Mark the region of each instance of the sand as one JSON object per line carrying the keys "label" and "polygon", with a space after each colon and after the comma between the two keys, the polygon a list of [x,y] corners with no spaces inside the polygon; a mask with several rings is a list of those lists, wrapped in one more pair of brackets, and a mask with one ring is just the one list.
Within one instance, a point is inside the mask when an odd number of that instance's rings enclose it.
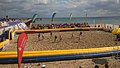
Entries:
{"label": "sand", "polygon": [[[46,68],[81,68],[79,67],[84,68],[94,68],[95,65],[98,65],[99,67],[100,68],[105,68],[105,64],[108,64],[109,67],[107,68],[120,68],[120,62],[117,60],[111,59],[111,57],[107,57],[105,58],[101,58],[93,59],[89,59],[77,60],[63,61],[50,62],[36,63],[26,63],[22,64],[24,63],[21,64],[21,68],[42,68],[42,65],[46,65]],[[17,64],[3,64],[1,65],[0,63],[0,68],[17,68]]]}
{"label": "sand", "polygon": [[[93,48],[106,47],[115,46],[115,36],[110,33],[105,32],[101,31],[83,31],[83,35],[82,36],[79,36],[80,31],[74,31],[70,32],[54,32],[52,36],[50,36],[50,33],[44,33],[44,40],[41,36],[39,41],[37,36],[38,36],[37,32],[36,34],[26,34],[28,35],[28,39],[26,44],[25,51],[30,51],[47,50],[57,50],[72,49],[76,49]],[[44,63],[46,66],[46,68],[79,68],[81,66],[83,68],[94,68],[95,65],[99,65],[100,67],[101,68],[105,68],[104,66],[107,62],[109,66],[109,68],[119,68],[120,64],[120,62],[117,60],[115,60],[110,57],[106,57],[106,58],[89,59],[76,60],[64,61],[49,62],[37,63],[31,63],[21,64],[22,68],[24,68],[24,66],[29,66],[27,67],[32,66],[34,68],[40,68]],[[9,46],[6,47],[4,51],[16,51],[17,49],[17,41],[18,35],[14,38],[15,39],[11,41]],[[1,65],[0,63],[0,68],[17,68],[17,64],[11,64],[5,65],[7,64]],[[57,41],[54,42],[54,36],[57,36]],[[62,40],[60,40],[60,35],[62,36]],[[117,45],[120,45],[120,43],[119,41]],[[72,36],[73,33],[73,38]],[[78,38],[80,37],[80,39]]]}
{"label": "sand", "polygon": [[[50,33],[44,33],[44,40],[41,36],[40,39],[40,41],[38,41],[38,36],[37,32],[36,34],[26,34],[28,35],[28,39],[26,44],[25,51],[31,51],[46,50],[56,50],[71,49],[76,49],[91,48],[106,47],[114,46],[115,44],[115,36],[110,33],[99,31],[84,31],[82,36],[81,36],[79,41],[79,31],[73,31],[73,32],[54,32],[52,37],[51,38]],[[4,51],[16,51],[17,49],[17,42],[18,34],[14,39],[14,41],[11,41],[9,47],[8,45]],[[57,36],[57,40],[55,43],[54,40],[54,36]],[[60,34],[62,36],[62,40],[60,42],[59,38]],[[73,33],[74,36],[72,38],[72,33]],[[118,45],[120,44],[119,42]]]}

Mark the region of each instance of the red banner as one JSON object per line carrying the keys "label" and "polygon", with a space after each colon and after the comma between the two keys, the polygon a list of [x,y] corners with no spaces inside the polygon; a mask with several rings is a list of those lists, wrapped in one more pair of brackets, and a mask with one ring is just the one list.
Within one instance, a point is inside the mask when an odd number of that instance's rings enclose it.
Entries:
{"label": "red banner", "polygon": [[22,33],[21,35],[20,33],[20,37],[19,35],[17,42],[18,40],[17,47],[18,59],[18,68],[20,68],[20,66],[22,59],[22,55],[24,50],[24,46],[25,48],[27,38],[28,38],[26,33]]}

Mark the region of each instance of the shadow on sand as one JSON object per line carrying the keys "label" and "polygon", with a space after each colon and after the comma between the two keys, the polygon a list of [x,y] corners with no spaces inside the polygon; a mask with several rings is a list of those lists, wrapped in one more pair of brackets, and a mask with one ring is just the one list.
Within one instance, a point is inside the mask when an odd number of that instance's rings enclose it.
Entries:
{"label": "shadow on sand", "polygon": [[108,64],[108,61],[105,59],[92,59],[92,60],[95,64],[99,64],[103,65],[104,64]]}

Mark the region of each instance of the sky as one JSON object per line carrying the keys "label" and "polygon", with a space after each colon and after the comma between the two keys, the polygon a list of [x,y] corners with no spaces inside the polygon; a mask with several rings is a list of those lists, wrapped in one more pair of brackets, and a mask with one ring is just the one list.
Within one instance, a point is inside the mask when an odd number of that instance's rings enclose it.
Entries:
{"label": "sky", "polygon": [[17,17],[17,18],[21,17],[23,18],[28,17],[32,17],[34,13],[35,14],[38,14],[39,17],[51,17],[53,13],[56,13],[56,17],[69,17],[72,12],[72,14],[73,17],[85,17],[87,13],[88,18],[89,17],[93,17],[110,16],[120,16],[120,0],[0,0],[0,17],[5,17],[7,15],[10,17]]}

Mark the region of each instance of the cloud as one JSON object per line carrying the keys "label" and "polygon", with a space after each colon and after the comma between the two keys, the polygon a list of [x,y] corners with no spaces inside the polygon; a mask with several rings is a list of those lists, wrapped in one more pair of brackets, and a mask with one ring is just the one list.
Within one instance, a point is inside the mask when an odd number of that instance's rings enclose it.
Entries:
{"label": "cloud", "polygon": [[34,14],[36,13],[41,17],[51,17],[52,13],[54,12],[58,13],[55,15],[58,17],[65,17],[69,16],[70,13],[73,13],[73,16],[76,17],[84,17],[86,12],[88,13],[88,16],[109,16],[120,15],[120,7],[119,0],[0,0],[0,7],[1,5],[0,10],[1,10],[0,17],[2,17],[6,15],[10,15],[12,17],[30,17]]}

